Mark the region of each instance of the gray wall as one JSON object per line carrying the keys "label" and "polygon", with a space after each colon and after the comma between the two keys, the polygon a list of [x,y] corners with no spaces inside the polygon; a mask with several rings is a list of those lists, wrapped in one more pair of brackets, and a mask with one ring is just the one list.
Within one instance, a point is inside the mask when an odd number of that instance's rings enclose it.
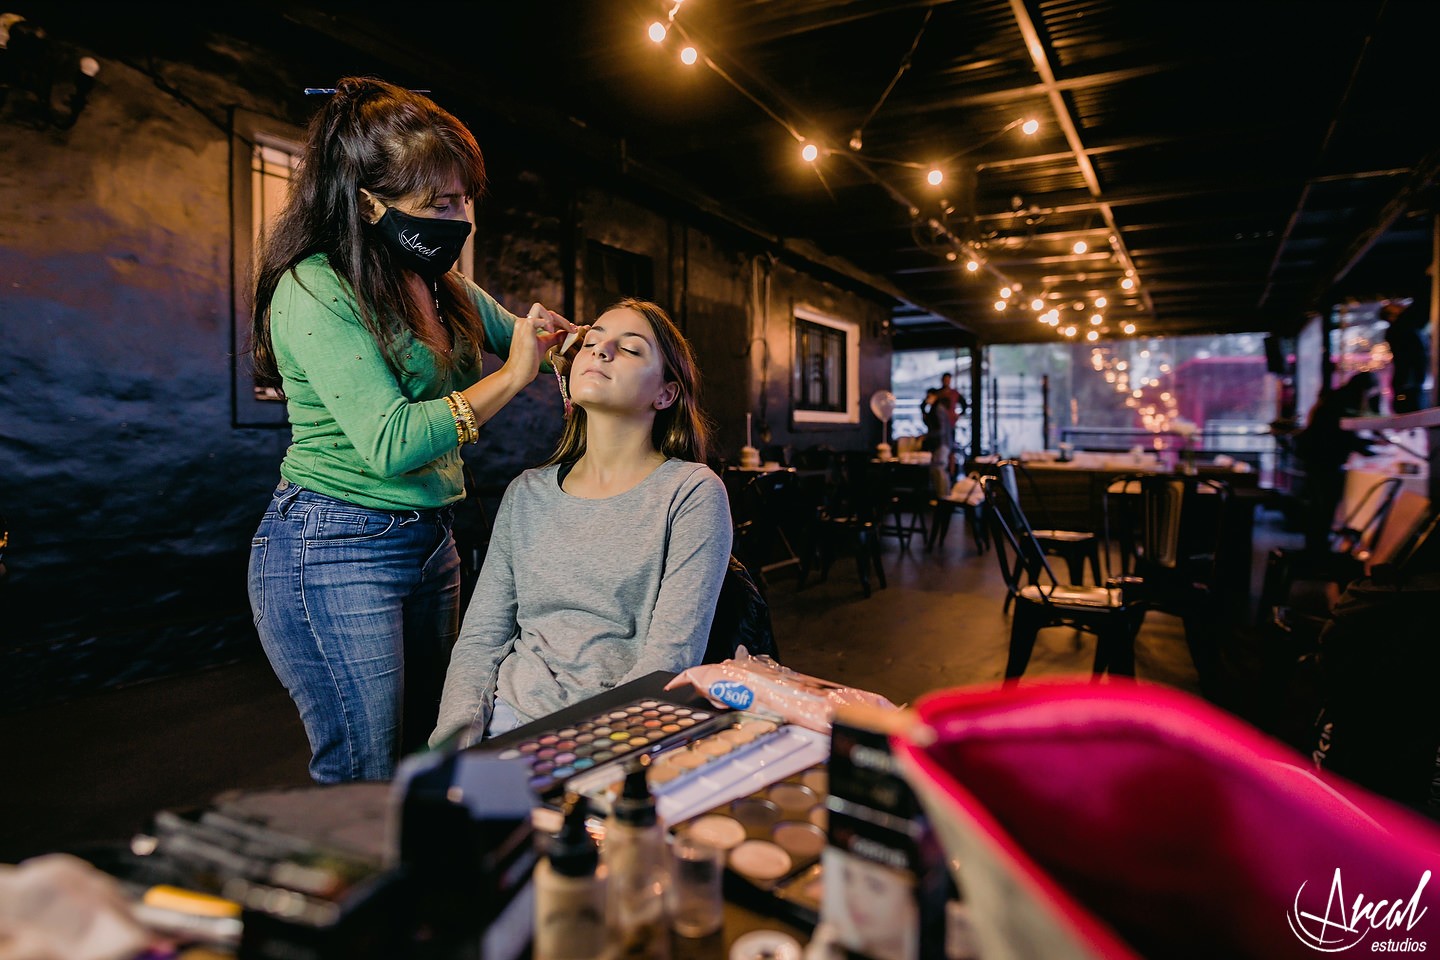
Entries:
{"label": "gray wall", "polygon": [[[250,50],[243,69],[206,67],[184,57],[135,63],[79,47],[102,62],[97,85],[74,125],[64,129],[43,119],[43,105],[12,91],[0,110],[0,511],[10,522],[9,577],[0,582],[0,711],[230,660],[257,650],[243,590],[249,537],[277,478],[289,431],[231,426],[232,260],[228,110],[236,107],[299,124],[314,104],[287,96],[307,83]],[[889,346],[880,329],[888,310],[881,300],[849,292],[766,257],[753,244],[650,200],[581,181],[573,172],[527,170],[484,142],[492,170],[492,191],[478,210],[477,280],[508,306],[522,313],[536,299],[587,318],[594,305],[583,302],[584,241],[592,238],[655,259],[656,299],[672,310],[697,346],[723,458],[737,458],[747,409],[767,423],[774,444],[868,446],[880,439],[865,399],[889,382]],[[789,420],[790,307],[801,302],[863,323],[862,423],[842,429],[795,430]],[[552,379],[543,376],[483,430],[483,440],[466,455],[480,485],[493,494],[517,472],[545,457],[559,432],[561,404]],[[769,314],[755,300],[767,272],[770,276]],[[61,25],[45,25],[64,42]]]}

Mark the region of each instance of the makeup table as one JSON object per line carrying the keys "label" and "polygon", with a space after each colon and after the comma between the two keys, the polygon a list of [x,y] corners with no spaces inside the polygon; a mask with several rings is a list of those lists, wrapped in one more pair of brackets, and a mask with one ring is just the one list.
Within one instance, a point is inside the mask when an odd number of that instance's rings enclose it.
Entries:
{"label": "makeup table", "polygon": [[[205,810],[208,819],[253,829],[254,837],[294,841],[319,851],[353,854],[352,873],[373,877],[349,887],[350,903],[334,913],[365,915],[360,942],[352,929],[343,940],[307,956],[355,959],[396,956],[394,939],[412,912],[406,902],[429,903],[449,882],[432,876],[410,889],[418,870],[430,873],[436,863],[443,874],[473,858],[478,838],[493,838],[498,873],[522,870],[534,842],[517,825],[533,820],[536,831],[550,829],[547,818],[568,790],[603,799],[608,786],[619,783],[628,759],[648,754],[658,809],[667,827],[696,825],[722,844],[737,830],[731,859],[751,876],[726,869],[723,927],[705,938],[671,937],[672,960],[725,960],[736,938],[756,930],[776,930],[805,944],[812,924],[805,910],[767,908],[769,892],[803,872],[814,875],[824,838],[824,768],[830,737],[742,711],[717,710],[691,689],[662,690],[673,674],[657,672],[462,751],[444,744],[417,757],[488,771],[478,793],[498,811],[508,790],[510,810],[489,821],[466,823],[465,807],[444,802],[461,784],[436,791],[436,778],[402,769],[395,782],[350,784],[226,795]],[[190,862],[183,870],[159,855],[137,857],[134,838],[99,849],[91,862],[136,890],[162,883],[221,897],[223,883]],[[507,926],[507,947],[485,947],[485,960],[518,960],[528,957],[532,902],[512,888],[488,925],[486,939]],[[242,944],[175,954],[178,960],[235,956],[265,960],[300,942],[280,937],[275,954],[245,943],[270,920],[246,908]],[[197,811],[162,811],[155,819],[186,843],[215,842]],[[473,933],[467,950],[443,934],[427,945],[423,960],[475,960]],[[492,895],[470,889],[464,901],[490,906]],[[292,896],[317,907],[317,916],[326,914],[324,898]],[[252,852],[234,850],[237,870]],[[429,848],[423,857],[411,858],[417,843]],[[440,916],[475,914],[461,906]],[[429,798],[422,809],[414,798],[424,792]],[[499,763],[511,777],[494,778]],[[390,849],[399,845],[398,868]]]}

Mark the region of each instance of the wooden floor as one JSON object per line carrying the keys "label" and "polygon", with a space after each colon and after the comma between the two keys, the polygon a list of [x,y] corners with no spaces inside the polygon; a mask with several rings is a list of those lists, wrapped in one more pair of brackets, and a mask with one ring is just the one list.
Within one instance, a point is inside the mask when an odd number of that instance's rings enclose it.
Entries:
{"label": "wooden floor", "polygon": [[[261,656],[199,673],[155,681],[0,718],[7,784],[0,792],[0,862],[14,862],[39,853],[125,837],[143,828],[153,811],[203,803],[227,789],[307,784],[308,748],[294,707]],[[794,577],[782,573],[767,584],[782,661],[798,671],[882,694],[897,703],[909,703],[930,690],[997,682],[1003,674],[1010,620],[1002,611],[1003,585],[993,555],[977,555],[968,532],[958,517],[944,545],[929,554],[915,541],[904,551],[890,538],[882,542],[889,586],[863,598],[852,562],[838,560],[827,579],[797,591]],[[1180,624],[1172,616],[1150,613],[1138,639],[1136,673],[1139,680],[1199,692]],[[1062,627],[1042,631],[1026,679],[1090,673],[1094,638]],[[1294,536],[1278,531],[1278,518],[1261,512],[1256,538],[1257,557],[1277,543],[1293,544]],[[1231,667],[1242,678],[1247,669],[1243,663]]]}

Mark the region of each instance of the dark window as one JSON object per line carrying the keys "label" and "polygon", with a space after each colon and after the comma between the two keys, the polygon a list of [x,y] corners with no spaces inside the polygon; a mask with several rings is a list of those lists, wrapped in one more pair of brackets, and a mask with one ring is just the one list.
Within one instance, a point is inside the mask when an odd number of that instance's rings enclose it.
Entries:
{"label": "dark window", "polygon": [[795,410],[801,410],[844,413],[846,409],[846,387],[845,378],[847,369],[846,338],[844,330],[798,318],[795,319],[796,353],[794,396]]}
{"label": "dark window", "polygon": [[629,297],[654,300],[654,269],[651,257],[630,252],[592,240],[587,243],[586,254],[585,283],[586,304],[592,320],[618,300]]}

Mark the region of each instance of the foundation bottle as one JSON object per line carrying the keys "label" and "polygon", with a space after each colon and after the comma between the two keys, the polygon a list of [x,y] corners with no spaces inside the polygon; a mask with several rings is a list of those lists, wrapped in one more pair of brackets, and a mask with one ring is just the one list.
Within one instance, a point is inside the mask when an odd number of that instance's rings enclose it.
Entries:
{"label": "foundation bottle", "polygon": [[571,795],[566,800],[563,825],[558,833],[546,838],[542,856],[535,868],[536,888],[533,959],[538,960],[595,960],[604,956],[606,941],[604,884],[599,865],[599,849],[584,825],[589,806],[583,796]]}
{"label": "foundation bottle", "polygon": [[607,871],[607,921],[610,945],[615,960],[670,960],[669,927],[664,905],[664,892],[668,879],[668,859],[664,831],[658,821],[655,801],[649,790],[644,762],[634,765],[628,770],[621,793],[614,803],[606,824],[603,848],[604,861]]}

